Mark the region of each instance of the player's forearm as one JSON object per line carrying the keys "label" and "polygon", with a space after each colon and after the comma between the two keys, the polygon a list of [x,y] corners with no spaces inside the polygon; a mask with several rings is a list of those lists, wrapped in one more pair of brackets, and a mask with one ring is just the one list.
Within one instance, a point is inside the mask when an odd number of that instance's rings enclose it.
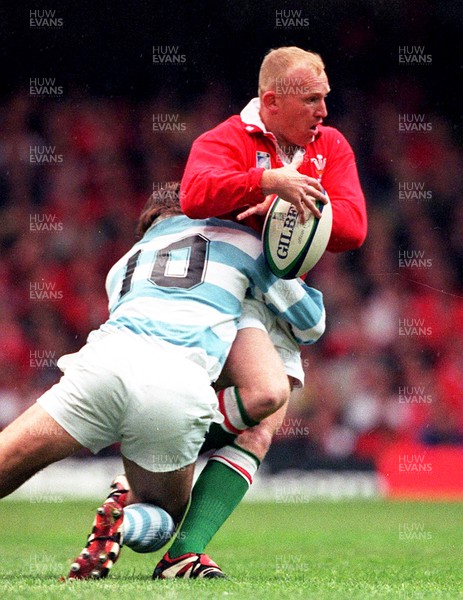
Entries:
{"label": "player's forearm", "polygon": [[268,307],[280,318],[289,324],[296,341],[300,345],[308,345],[317,341],[325,331],[326,316],[323,301],[323,294],[319,291],[306,285],[300,280],[277,280],[264,295],[264,300]]}
{"label": "player's forearm", "polygon": [[279,181],[274,169],[266,169],[262,174],[260,183],[262,191],[265,196],[271,195],[279,193]]}
{"label": "player's forearm", "polygon": [[296,341],[300,345],[309,345],[314,343],[322,336],[325,331],[326,325],[326,314],[323,302],[323,296],[320,291],[308,286],[299,279],[301,287],[306,291],[305,297],[296,305],[293,308],[295,318],[293,323],[290,323],[292,332]]}
{"label": "player's forearm", "polygon": [[322,336],[325,331],[326,325],[326,314],[324,308],[322,313],[318,322],[314,326],[307,329],[300,329],[294,326],[291,326],[291,330],[294,337],[296,341],[299,345],[310,345],[316,342]]}

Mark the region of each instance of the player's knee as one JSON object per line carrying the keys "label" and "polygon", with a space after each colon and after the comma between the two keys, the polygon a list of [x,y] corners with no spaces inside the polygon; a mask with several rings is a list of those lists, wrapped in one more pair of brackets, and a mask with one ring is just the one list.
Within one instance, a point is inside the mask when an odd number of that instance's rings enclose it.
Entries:
{"label": "player's knee", "polygon": [[253,402],[254,419],[260,421],[275,412],[280,408],[288,401],[290,394],[290,387],[287,379],[280,382],[276,382],[267,388],[260,390],[256,390]]}

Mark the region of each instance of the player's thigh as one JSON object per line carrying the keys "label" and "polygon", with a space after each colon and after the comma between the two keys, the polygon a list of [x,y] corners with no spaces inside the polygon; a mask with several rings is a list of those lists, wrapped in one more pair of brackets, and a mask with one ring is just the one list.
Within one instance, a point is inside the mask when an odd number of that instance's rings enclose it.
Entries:
{"label": "player's thigh", "polygon": [[267,332],[262,329],[250,327],[238,331],[224,368],[224,376],[236,386],[242,388],[248,388],[260,385],[272,387],[278,382],[282,382],[286,385],[287,379],[283,363]]}
{"label": "player's thigh", "polygon": [[95,453],[112,444],[120,441],[119,424],[127,411],[128,399],[128,390],[127,383],[131,372],[130,368],[133,354],[129,338],[118,332],[94,337],[76,353],[62,357],[58,360],[58,366],[65,372],[60,380],[42,395],[37,402],[55,421],[84,447]]}
{"label": "player's thigh", "polygon": [[39,470],[52,463],[62,459],[81,449],[81,445],[38,404],[34,404],[0,433],[0,472],[2,476],[2,480],[14,478],[25,480]]}
{"label": "player's thigh", "polygon": [[180,521],[187,506],[190,496],[194,471],[194,464],[189,465],[175,471],[155,473],[147,470],[123,456],[123,459],[126,475],[130,485],[132,502],[146,502],[159,506],[168,512],[173,518],[176,523]]}

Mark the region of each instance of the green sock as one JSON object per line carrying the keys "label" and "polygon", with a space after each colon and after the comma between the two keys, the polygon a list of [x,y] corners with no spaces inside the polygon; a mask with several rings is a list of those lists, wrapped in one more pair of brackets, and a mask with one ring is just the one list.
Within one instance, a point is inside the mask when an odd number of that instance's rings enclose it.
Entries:
{"label": "green sock", "polygon": [[[173,543],[169,550],[169,557],[174,558],[186,553],[202,553],[213,536],[230,515],[244,496],[249,486],[246,480],[234,470],[222,463],[215,460],[209,460],[196,482],[192,491],[190,507]],[[260,462],[255,458],[256,464]]]}
{"label": "green sock", "polygon": [[237,436],[226,431],[222,428],[221,424],[219,424],[212,422],[210,428],[205,437],[205,440],[201,448],[200,453],[201,454],[212,449],[220,448],[227,445],[231,444],[235,440]]}

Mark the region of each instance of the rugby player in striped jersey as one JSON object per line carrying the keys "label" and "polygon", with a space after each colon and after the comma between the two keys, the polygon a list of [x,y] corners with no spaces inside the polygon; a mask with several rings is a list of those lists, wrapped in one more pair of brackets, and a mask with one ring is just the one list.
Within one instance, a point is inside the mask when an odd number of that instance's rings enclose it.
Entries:
{"label": "rugby player in striped jersey", "polygon": [[118,557],[122,541],[124,503],[143,502],[159,506],[170,513],[177,524],[183,517],[190,495],[194,464],[211,423],[225,421],[228,429],[236,433],[258,423],[276,408],[272,405],[247,402],[246,390],[230,388],[223,393],[220,406],[211,385],[219,376],[237,331],[237,324],[247,292],[263,299],[279,317],[288,322],[293,334],[300,343],[312,343],[324,332],[325,316],[321,293],[298,281],[281,281],[271,274],[262,255],[260,238],[245,226],[220,219],[192,220],[180,213],[178,203],[157,202],[155,197],[143,217],[146,230],[142,238],[109,272],[106,284],[109,300],[109,319],[90,335],[86,344],[79,352],[61,357],[57,364],[64,372],[64,376],[0,434],[0,498],[8,495],[39,470],[84,448],[96,452],[119,441],[130,490],[117,481],[110,497],[98,511],[93,529],[86,546],[73,565],[71,578],[105,577]]}

